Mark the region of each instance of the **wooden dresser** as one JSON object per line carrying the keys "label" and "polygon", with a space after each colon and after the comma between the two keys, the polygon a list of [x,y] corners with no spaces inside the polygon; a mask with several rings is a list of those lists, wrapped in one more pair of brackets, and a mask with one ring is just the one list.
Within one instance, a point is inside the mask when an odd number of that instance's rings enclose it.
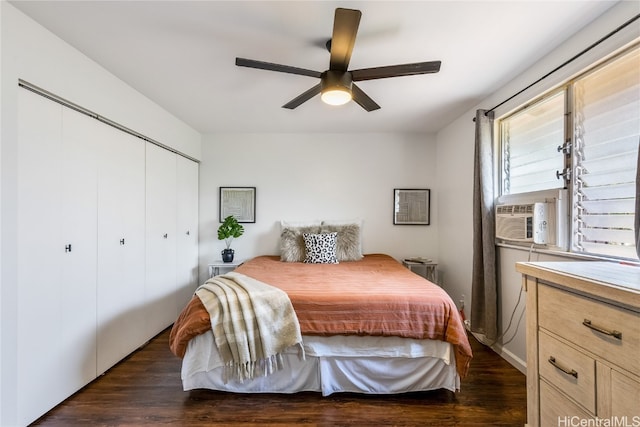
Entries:
{"label": "wooden dresser", "polygon": [[[523,274],[523,286],[527,293],[527,409],[529,426],[612,425],[640,425],[640,267],[608,262],[536,262],[532,263],[517,263],[516,270]],[[587,424],[599,422],[608,424]]]}

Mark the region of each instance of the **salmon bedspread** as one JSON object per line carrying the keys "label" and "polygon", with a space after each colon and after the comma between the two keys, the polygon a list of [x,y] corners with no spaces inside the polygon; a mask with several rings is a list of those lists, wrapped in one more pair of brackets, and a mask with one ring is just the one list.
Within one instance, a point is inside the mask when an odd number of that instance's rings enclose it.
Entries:
{"label": "salmon bedspread", "polygon": [[[472,356],[470,344],[460,315],[453,301],[443,289],[410,271],[390,256],[383,254],[369,254],[359,261],[342,262],[338,264],[313,264],[282,262],[279,256],[259,256],[239,266],[235,271],[281,289],[287,293],[297,315],[302,335],[354,335],[395,336],[418,339],[429,339],[446,341],[454,345],[457,371],[462,379],[466,376]],[[170,335],[170,349],[177,357],[183,357],[190,339],[211,329],[209,314],[195,295],[176,320]]]}

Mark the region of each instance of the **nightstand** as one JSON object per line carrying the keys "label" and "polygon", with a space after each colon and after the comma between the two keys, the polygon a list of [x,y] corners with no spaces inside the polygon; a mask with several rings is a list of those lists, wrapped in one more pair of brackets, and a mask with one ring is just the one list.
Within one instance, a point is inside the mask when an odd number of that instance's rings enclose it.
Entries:
{"label": "nightstand", "polygon": [[402,263],[404,266],[413,272],[436,284],[438,284],[437,262],[430,261],[422,262],[415,262],[404,259]]}
{"label": "nightstand", "polygon": [[208,264],[209,279],[220,274],[221,269],[225,272],[233,271],[233,270],[244,262],[244,260],[235,260],[231,262],[224,262],[221,260],[216,260],[213,262]]}

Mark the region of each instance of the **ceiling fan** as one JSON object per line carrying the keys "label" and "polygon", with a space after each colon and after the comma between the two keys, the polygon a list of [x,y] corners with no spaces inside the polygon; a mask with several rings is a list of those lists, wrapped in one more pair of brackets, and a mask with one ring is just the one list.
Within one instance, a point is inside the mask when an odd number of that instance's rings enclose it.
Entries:
{"label": "ceiling fan", "polygon": [[332,37],[327,43],[327,48],[330,52],[330,64],[328,70],[321,72],[290,66],[242,58],[236,58],[236,65],[240,66],[314,77],[320,79],[320,83],[311,88],[285,104],[282,108],[293,109],[320,93],[324,102],[333,105],[341,105],[353,100],[367,111],[377,110],[381,107],[354,83],[360,81],[430,73],[437,73],[440,69],[441,61],[434,61],[351,70],[348,69],[362,13],[358,10],[337,8],[335,12],[333,32]]}

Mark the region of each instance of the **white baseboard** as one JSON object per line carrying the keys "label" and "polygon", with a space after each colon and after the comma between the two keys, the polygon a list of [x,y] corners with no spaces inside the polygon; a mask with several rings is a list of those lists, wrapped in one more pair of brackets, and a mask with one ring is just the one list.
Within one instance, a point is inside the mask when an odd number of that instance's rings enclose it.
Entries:
{"label": "white baseboard", "polygon": [[[526,362],[518,357],[510,351],[498,344],[494,344],[489,347],[493,350],[510,364],[517,369],[522,373],[526,375]],[[484,345],[488,345],[487,341],[483,335],[471,331],[470,324],[470,320],[465,320],[465,327],[469,333],[471,333],[478,341]]]}
{"label": "white baseboard", "polygon": [[510,351],[501,346],[496,344],[492,347],[500,356],[517,369],[522,373],[526,375],[526,362],[518,357]]}

